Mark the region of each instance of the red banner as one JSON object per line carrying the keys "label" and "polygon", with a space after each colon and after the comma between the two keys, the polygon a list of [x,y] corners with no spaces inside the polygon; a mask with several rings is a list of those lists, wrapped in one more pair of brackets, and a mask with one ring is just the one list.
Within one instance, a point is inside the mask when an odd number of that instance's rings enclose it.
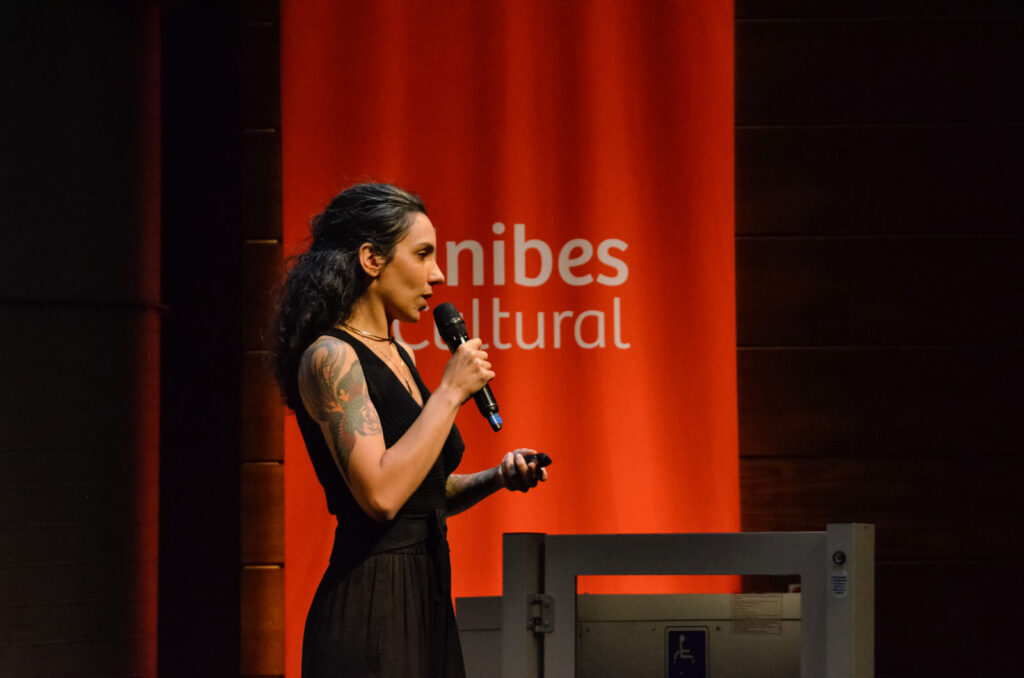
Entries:
{"label": "red banner", "polygon": [[[506,426],[495,435],[470,403],[457,420],[468,446],[460,473],[494,466],[506,450],[531,446],[554,457],[550,482],[527,495],[501,493],[449,521],[456,596],[500,594],[502,532],[593,533],[737,531],[739,524],[733,261],[733,20],[731,3],[714,0],[433,2],[282,1],[282,124],[286,252],[302,248],[309,220],[341,189],[361,180],[393,182],[422,196],[437,230],[440,265],[448,280],[432,301],[451,301],[463,312],[471,334],[483,338],[497,374],[492,384]],[[329,553],[333,524],[291,417],[286,448],[286,609],[288,668],[296,676],[303,619]],[[448,355],[426,315],[421,323],[396,329],[413,346],[427,385],[436,385]],[[590,581],[588,591],[622,591],[616,582]],[[631,593],[663,587],[663,582],[631,581]],[[709,590],[721,583],[703,579],[688,590]]]}

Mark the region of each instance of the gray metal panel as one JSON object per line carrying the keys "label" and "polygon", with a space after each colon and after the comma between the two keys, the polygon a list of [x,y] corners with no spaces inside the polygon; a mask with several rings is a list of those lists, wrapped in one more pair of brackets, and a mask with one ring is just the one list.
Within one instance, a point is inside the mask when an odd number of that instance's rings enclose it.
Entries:
{"label": "gray metal panel", "polygon": [[800,621],[788,620],[780,623],[778,635],[758,634],[740,635],[733,633],[729,621],[690,620],[683,622],[656,621],[582,622],[579,629],[577,678],[665,678],[672,649],[668,644],[667,631],[672,630],[693,630],[707,635],[708,649],[707,675],[711,678],[797,678],[800,674]]}
{"label": "gray metal panel", "polygon": [[[708,675],[714,678],[793,678],[800,673],[800,594],[740,594],[584,595],[577,596],[577,675],[585,678],[664,677],[672,654],[667,631],[698,630],[708,638]],[[457,598],[456,606],[468,678],[495,678],[495,662],[500,653],[501,598]],[[734,601],[766,598],[777,603],[778,614],[765,625],[749,625]]]}
{"label": "gray metal panel", "polygon": [[460,597],[455,600],[456,613],[458,625],[460,632],[490,630],[500,630],[502,618],[502,596],[487,596],[485,597]]}
{"label": "gray metal panel", "polygon": [[[707,636],[707,675],[713,678],[794,678],[800,674],[800,594],[735,595],[723,594],[671,594],[667,595],[581,595],[577,597],[577,676],[581,678],[662,678],[667,675],[669,662],[674,659],[667,632],[692,630]],[[764,599],[777,605],[778,614],[763,625],[749,625],[747,619],[737,617],[736,600]]]}
{"label": "gray metal panel", "polygon": [[462,647],[467,678],[496,678],[495,668],[501,657],[501,636],[502,598],[498,596],[491,597],[468,597],[455,599],[456,613]]}
{"label": "gray metal panel", "polygon": [[[505,535],[505,582],[503,592],[502,665],[505,678],[574,677],[576,673],[576,577],[580,575],[683,574],[795,574],[801,577],[801,675],[805,678],[869,678],[874,675],[874,531],[871,525],[830,525],[827,532],[633,535]],[[543,664],[538,660],[539,637],[526,623],[531,595],[544,592],[554,601],[555,628],[543,636]],[[832,562],[834,553],[841,551],[847,556],[843,563]]]}
{"label": "gray metal panel", "polygon": [[532,533],[503,534],[503,593],[502,597],[501,678],[539,678],[542,674],[542,641],[527,625],[530,598],[535,594],[543,592],[543,560],[545,544],[545,535]]}
{"label": "gray metal panel", "polygon": [[[827,611],[828,637],[827,658],[831,678],[872,678],[874,674],[874,571],[875,565],[874,542],[874,526],[865,524],[829,525],[827,549],[829,581]],[[845,587],[845,590],[835,591],[834,586]],[[835,557],[837,553],[845,554],[843,558]]]}
{"label": "gray metal panel", "polygon": [[761,598],[774,597],[778,598],[780,609],[779,619],[799,620],[801,612],[801,593],[780,594],[660,594],[581,594],[577,596],[577,623],[616,621],[664,621],[683,622],[687,620],[720,621],[730,621],[736,618],[732,603],[735,598]]}
{"label": "gray metal panel", "polygon": [[[554,631],[545,639],[544,676],[575,677],[576,579],[577,575],[678,574],[797,574],[816,591],[804,595],[803,615],[805,631],[802,635],[801,663],[803,676],[825,676],[825,658],[824,577],[820,573],[825,550],[825,533],[821,532],[790,533],[677,534],[657,535],[570,535],[548,536],[545,547],[545,590],[555,598],[558,621]],[[807,606],[808,597],[814,605]]]}

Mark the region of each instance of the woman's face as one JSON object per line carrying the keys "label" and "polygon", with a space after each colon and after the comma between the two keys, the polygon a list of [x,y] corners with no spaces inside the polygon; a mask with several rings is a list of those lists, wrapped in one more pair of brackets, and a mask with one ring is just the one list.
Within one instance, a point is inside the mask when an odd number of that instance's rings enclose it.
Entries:
{"label": "woman's face", "polygon": [[389,321],[395,319],[405,322],[414,322],[419,320],[421,312],[428,308],[427,300],[432,296],[432,287],[443,282],[444,277],[436,261],[436,239],[435,230],[427,215],[416,213],[405,237],[397,243],[393,258],[382,269],[375,282],[378,293],[383,301]]}

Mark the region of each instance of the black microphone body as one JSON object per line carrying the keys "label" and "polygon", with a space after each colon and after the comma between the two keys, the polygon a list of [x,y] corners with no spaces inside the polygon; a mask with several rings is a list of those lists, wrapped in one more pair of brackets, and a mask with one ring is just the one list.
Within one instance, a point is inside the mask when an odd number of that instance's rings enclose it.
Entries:
{"label": "black microphone body", "polygon": [[[459,346],[467,342],[469,338],[464,320],[453,304],[446,302],[436,307],[433,312],[436,326],[441,337],[453,354]],[[488,384],[472,396],[480,412],[489,422],[493,431],[497,432],[502,428],[503,422],[498,412],[498,405]]]}

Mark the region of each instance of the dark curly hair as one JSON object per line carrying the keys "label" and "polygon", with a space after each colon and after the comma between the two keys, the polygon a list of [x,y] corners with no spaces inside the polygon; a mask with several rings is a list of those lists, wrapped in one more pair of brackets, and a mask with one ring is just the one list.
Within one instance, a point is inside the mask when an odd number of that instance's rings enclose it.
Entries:
{"label": "dark curly hair", "polygon": [[425,206],[419,197],[389,184],[370,183],[354,185],[336,196],[322,213],[313,218],[311,225],[311,242],[308,250],[294,258],[282,289],[275,324],[275,342],[272,353],[274,371],[286,404],[294,410],[301,404],[297,382],[298,368],[303,352],[317,337],[336,324],[347,319],[355,302],[367,289],[371,280],[359,264],[359,250],[364,243],[369,243],[377,254],[389,261],[393,258],[396,244],[406,235],[416,213],[426,214]]}

